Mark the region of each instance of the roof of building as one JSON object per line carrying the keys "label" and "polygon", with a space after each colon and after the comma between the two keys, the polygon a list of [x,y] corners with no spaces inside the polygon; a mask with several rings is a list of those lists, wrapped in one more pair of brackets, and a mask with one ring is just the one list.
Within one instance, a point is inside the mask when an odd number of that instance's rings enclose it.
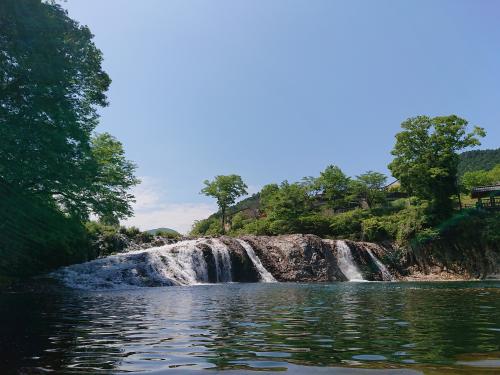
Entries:
{"label": "roof of building", "polygon": [[476,198],[485,197],[493,195],[500,195],[500,183],[494,185],[482,186],[474,187],[471,192],[471,196],[472,198]]}

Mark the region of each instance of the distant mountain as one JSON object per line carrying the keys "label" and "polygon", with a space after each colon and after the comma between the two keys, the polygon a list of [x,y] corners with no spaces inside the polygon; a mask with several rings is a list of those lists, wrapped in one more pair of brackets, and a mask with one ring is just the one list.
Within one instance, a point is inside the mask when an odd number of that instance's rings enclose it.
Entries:
{"label": "distant mountain", "polygon": [[163,228],[159,228],[148,230],[146,232],[154,235],[160,232],[162,232],[172,234],[181,235],[176,231],[172,229],[168,228],[161,227]]}
{"label": "distant mountain", "polygon": [[461,176],[466,172],[480,170],[488,170],[492,169],[495,165],[500,164],[500,148],[496,149],[478,150],[469,151],[465,152],[460,155],[460,160],[458,168],[458,175]]}

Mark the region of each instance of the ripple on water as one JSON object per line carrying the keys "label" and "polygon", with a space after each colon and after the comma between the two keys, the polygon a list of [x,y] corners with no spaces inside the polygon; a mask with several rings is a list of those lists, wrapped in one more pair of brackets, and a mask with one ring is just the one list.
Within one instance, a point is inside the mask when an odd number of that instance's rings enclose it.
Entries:
{"label": "ripple on water", "polygon": [[[337,283],[328,285],[280,284],[241,284],[171,288],[145,288],[140,290],[99,293],[76,291],[39,295],[0,296],[0,339],[3,368],[46,368],[61,374],[76,369],[82,373],[144,371],[171,371],[208,369],[274,371],[303,374],[306,368],[318,373],[351,373],[341,367],[381,368],[375,373],[386,374],[389,368],[411,368],[418,362],[418,369],[438,369],[444,364],[452,371],[470,367],[475,372],[500,368],[499,357],[493,353],[500,351],[499,333],[500,321],[500,283],[466,283],[448,284],[444,289],[440,284],[421,286],[410,283],[348,285]],[[461,355],[479,351],[490,354],[487,358],[466,358]],[[478,295],[478,285],[484,293]]]}
{"label": "ripple on water", "polygon": [[352,356],[353,359],[363,361],[384,361],[388,359],[384,356],[380,355],[362,354],[364,355],[356,355]]}

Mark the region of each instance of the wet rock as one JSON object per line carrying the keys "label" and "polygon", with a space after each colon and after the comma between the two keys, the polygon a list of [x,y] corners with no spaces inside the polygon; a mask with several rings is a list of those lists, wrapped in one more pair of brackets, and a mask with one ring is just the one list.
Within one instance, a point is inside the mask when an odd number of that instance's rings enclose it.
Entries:
{"label": "wet rock", "polygon": [[315,235],[298,235],[266,236],[247,236],[243,237],[252,247],[266,269],[279,281],[293,281],[320,282],[340,280],[345,280],[345,278],[339,270],[337,264],[336,260],[333,254],[331,245]]}
{"label": "wet rock", "polygon": [[235,238],[223,236],[219,239],[230,249],[230,253],[232,268],[232,275],[233,281],[238,282],[259,282],[259,275],[257,270],[243,247]]}

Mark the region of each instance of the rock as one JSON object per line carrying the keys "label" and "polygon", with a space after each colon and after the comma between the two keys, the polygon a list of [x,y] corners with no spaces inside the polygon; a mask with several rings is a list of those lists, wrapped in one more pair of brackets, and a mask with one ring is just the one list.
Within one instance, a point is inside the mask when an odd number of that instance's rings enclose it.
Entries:
{"label": "rock", "polygon": [[242,246],[235,238],[223,236],[219,239],[230,249],[230,253],[232,268],[232,275],[233,281],[238,282],[259,282],[259,277],[258,272]]}
{"label": "rock", "polygon": [[295,235],[269,236],[246,236],[242,238],[250,244],[266,269],[279,281],[291,281],[320,282],[340,280],[346,280],[345,276],[339,271],[332,249],[331,245],[315,235],[307,235],[297,234]]}

